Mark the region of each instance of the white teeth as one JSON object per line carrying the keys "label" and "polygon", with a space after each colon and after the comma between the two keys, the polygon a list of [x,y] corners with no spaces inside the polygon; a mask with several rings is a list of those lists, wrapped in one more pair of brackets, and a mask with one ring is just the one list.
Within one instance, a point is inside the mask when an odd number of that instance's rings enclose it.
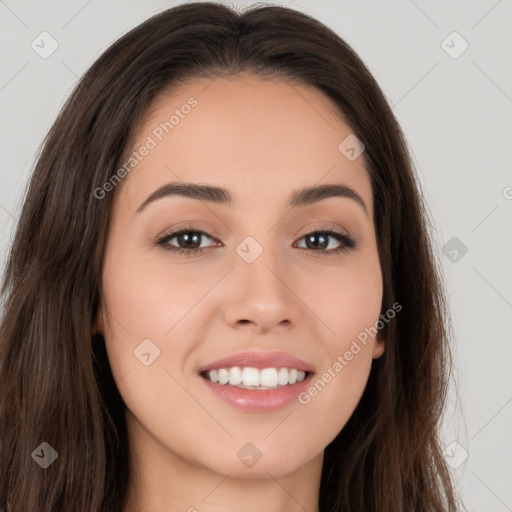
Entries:
{"label": "white teeth", "polygon": [[305,380],[306,372],[291,368],[266,368],[261,370],[251,367],[240,368],[240,367],[224,368],[211,370],[206,374],[210,381],[224,385],[227,384],[241,388],[252,389],[273,389],[287,385],[291,385]]}
{"label": "white teeth", "polygon": [[274,368],[266,368],[261,371],[261,380],[260,385],[262,386],[269,387],[273,387],[277,386],[278,382],[278,377],[277,370]]}
{"label": "white teeth", "polygon": [[238,367],[234,367],[229,370],[229,384],[232,385],[237,385],[241,383],[242,383],[243,377],[242,370]]}
{"label": "white teeth", "polygon": [[287,368],[280,368],[278,374],[278,384],[282,386],[288,384],[288,373],[289,373]]}
{"label": "white teeth", "polygon": [[260,386],[260,373],[258,369],[249,367],[244,368],[242,373],[243,377],[243,385],[248,386]]}
{"label": "white teeth", "polygon": [[218,378],[219,384],[227,384],[229,380],[229,372],[225,369],[219,369],[218,372]]}

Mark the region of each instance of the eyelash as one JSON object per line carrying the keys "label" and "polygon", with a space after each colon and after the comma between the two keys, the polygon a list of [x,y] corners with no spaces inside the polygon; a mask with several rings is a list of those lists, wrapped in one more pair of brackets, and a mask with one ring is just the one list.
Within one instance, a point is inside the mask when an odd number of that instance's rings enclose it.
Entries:
{"label": "eyelash", "polygon": [[[206,248],[186,249],[167,245],[170,240],[182,234],[188,234],[192,233],[196,234],[203,235],[214,240],[213,236],[206,232],[200,229],[196,229],[191,226],[183,228],[179,230],[165,235],[154,242],[155,245],[169,252],[180,255],[185,255],[189,257],[202,255]],[[357,246],[355,240],[350,236],[330,228],[319,230],[314,230],[302,235],[299,240],[315,234],[328,235],[338,240],[341,244],[338,248],[329,251],[323,250],[317,251],[313,249],[303,248],[309,251],[322,253],[329,256],[349,251]]]}

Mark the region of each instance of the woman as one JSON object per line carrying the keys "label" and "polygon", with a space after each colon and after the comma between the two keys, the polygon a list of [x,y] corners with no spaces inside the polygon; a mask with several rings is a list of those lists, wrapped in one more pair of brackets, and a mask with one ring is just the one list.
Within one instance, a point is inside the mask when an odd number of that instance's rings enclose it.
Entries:
{"label": "woman", "polygon": [[428,236],[428,222],[404,137],[377,83],[354,51],[330,29],[300,12],[277,6],[255,7],[240,14],[222,4],[195,2],[174,7],[151,18],[115,42],[84,75],[50,131],[32,176],[3,282],[5,310],[1,326],[0,507],[7,511],[236,510],[243,504],[254,510],[385,511],[453,511],[457,503],[438,437],[450,362],[444,294]]}

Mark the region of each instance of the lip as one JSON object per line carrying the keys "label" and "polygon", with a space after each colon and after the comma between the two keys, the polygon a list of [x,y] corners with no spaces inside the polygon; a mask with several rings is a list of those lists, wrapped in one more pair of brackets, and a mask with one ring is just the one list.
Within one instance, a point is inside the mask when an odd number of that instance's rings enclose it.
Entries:
{"label": "lip", "polygon": [[267,352],[248,351],[242,352],[214,361],[203,366],[198,369],[198,373],[206,372],[213,369],[229,368],[237,366],[242,367],[251,367],[259,369],[263,369],[272,367],[279,368],[284,367],[291,368],[310,373],[314,373],[315,369],[312,365],[297,357],[284,352]]}
{"label": "lip", "polygon": [[[201,380],[213,394],[235,408],[248,412],[270,412],[285,407],[297,399],[298,395],[310,386],[315,369],[312,365],[297,357],[285,352],[269,352],[245,351],[222,358],[202,366],[198,370]],[[270,367],[279,368],[283,367],[296,369],[307,373],[303,381],[270,390],[244,389],[226,384],[213,383],[203,374],[213,369],[230,368],[235,366],[242,367],[253,367],[261,370]]]}
{"label": "lip", "polygon": [[260,413],[271,412],[282,408],[297,400],[299,394],[305,391],[311,384],[313,373],[308,373],[304,380],[291,385],[287,385],[280,388],[269,390],[252,390],[240,388],[226,384],[224,385],[212,382],[205,377],[201,376],[201,380],[214,395],[235,408],[248,412]]}

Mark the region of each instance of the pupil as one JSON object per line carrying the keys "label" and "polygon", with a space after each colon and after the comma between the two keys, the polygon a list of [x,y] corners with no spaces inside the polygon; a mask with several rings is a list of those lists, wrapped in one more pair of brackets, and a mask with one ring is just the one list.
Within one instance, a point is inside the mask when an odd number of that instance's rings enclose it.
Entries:
{"label": "pupil", "polygon": [[[320,248],[324,249],[326,246],[327,237],[323,235],[311,235],[307,237],[307,244],[309,248],[310,246],[310,242],[313,247],[318,248],[320,244],[322,247]],[[317,243],[312,241],[316,238],[321,238],[323,242]]]}
{"label": "pupil", "polygon": [[184,241],[186,246],[188,243],[188,248],[190,248],[190,244],[191,240],[193,240],[192,245],[193,243],[193,248],[197,248],[200,245],[199,240],[199,235],[197,234],[190,236],[187,234],[181,234],[183,235],[179,235],[179,243],[181,244],[182,241]]}

